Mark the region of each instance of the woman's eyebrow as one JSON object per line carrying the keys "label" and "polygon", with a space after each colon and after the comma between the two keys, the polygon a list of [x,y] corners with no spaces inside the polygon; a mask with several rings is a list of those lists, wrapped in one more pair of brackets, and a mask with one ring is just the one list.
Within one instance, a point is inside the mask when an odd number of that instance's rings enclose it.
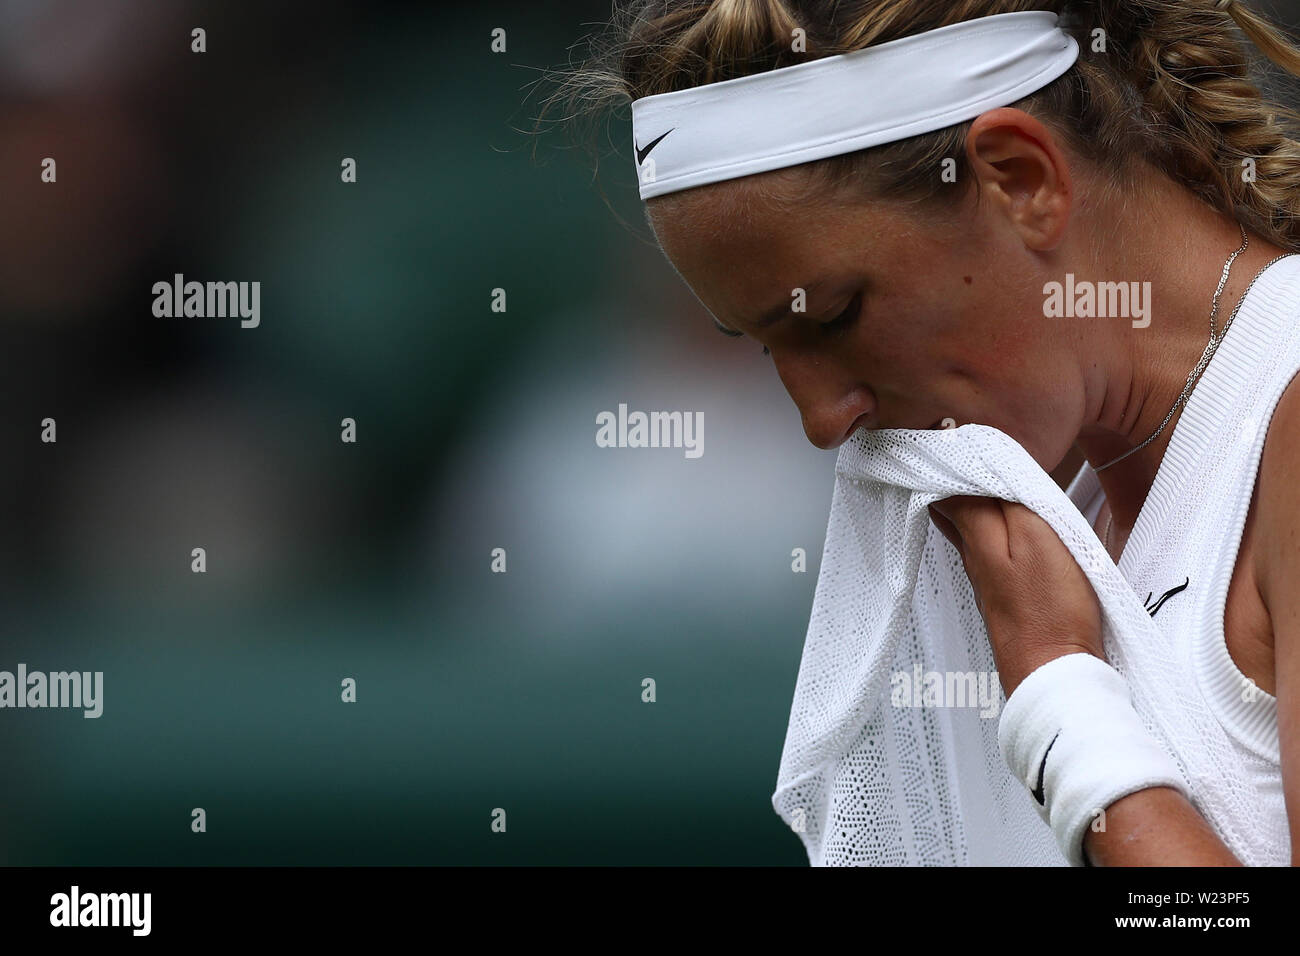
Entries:
{"label": "woman's eyebrow", "polygon": [[[791,302],[782,302],[765,312],[752,323],[759,329],[772,325],[791,314]],[[733,337],[740,337],[745,333],[725,326],[713,316],[714,324],[721,333]],[[795,287],[804,289],[806,294],[824,283],[821,279],[808,285]]]}

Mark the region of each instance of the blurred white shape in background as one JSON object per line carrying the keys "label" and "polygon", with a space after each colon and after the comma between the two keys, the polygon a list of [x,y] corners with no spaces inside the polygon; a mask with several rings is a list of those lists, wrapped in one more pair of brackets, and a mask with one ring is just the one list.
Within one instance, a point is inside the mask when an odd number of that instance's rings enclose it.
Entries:
{"label": "blurred white shape in background", "polygon": [[[819,567],[837,454],[817,449],[806,440],[796,408],[757,343],[723,340],[703,346],[641,317],[606,313],[601,321],[618,324],[626,334],[599,341],[554,341],[547,351],[530,355],[528,371],[510,380],[510,389],[474,417],[483,424],[466,445],[444,456],[456,471],[446,475],[441,500],[431,502],[428,564],[440,565],[457,580],[483,581],[452,600],[481,601],[494,590],[487,570],[491,548],[506,547],[512,594],[528,593],[530,613],[551,621],[582,618],[586,610],[647,599],[699,606],[744,599],[749,606],[788,599],[793,548],[806,549],[809,595]],[[601,448],[595,444],[597,413],[617,410],[621,401],[630,410],[704,412],[703,455],[690,460],[680,448]]]}

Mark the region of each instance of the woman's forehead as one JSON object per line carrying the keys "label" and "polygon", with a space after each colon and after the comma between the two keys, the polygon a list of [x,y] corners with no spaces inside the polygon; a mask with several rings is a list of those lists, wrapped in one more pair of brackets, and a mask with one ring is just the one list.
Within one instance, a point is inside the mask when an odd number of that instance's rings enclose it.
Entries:
{"label": "woman's forehead", "polygon": [[691,220],[694,225],[712,224],[721,227],[739,224],[750,224],[761,218],[784,214],[794,209],[818,205],[816,195],[808,200],[809,169],[797,166],[778,169],[665,194],[646,200],[647,217],[678,217]]}

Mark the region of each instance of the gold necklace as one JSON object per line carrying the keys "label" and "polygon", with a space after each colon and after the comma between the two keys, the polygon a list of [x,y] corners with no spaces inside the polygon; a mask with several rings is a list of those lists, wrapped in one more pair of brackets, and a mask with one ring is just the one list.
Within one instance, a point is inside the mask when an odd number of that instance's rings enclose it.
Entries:
{"label": "gold necklace", "polygon": [[1226,324],[1222,333],[1217,332],[1214,321],[1219,309],[1220,298],[1226,286],[1234,261],[1249,247],[1249,238],[1243,226],[1238,223],[1242,238],[1242,245],[1227,258],[1213,298],[1212,307],[1209,319],[1210,337],[1201,357],[1189,374],[1182,392],[1160,425],[1145,441],[1104,464],[1093,468],[1097,474],[1144,448],[1159,436],[1179,408],[1189,397],[1195,385],[1228,329]]}
{"label": "gold necklace", "polygon": [[[1242,228],[1243,244],[1229,259],[1225,266],[1210,316],[1211,334],[1210,342],[1197,365],[1188,379],[1187,386],[1165,420],[1152,436],[1140,445],[1093,471],[1104,469],[1142,448],[1156,437],[1165,426],[1179,406],[1189,397],[1191,389],[1227,332],[1257,281],[1275,263],[1297,253],[1289,253],[1276,257],[1260,269],[1238,301],[1221,333],[1215,333],[1214,317],[1218,310],[1218,300],[1234,260],[1249,244],[1244,228]],[[1113,518],[1113,511],[1108,516],[1102,544],[1109,554],[1110,544],[1109,540]]]}

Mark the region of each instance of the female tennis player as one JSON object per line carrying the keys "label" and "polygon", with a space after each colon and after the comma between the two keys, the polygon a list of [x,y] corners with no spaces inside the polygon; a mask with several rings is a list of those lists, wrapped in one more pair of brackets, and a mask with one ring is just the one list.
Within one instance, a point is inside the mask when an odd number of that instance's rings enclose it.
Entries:
{"label": "female tennis player", "polygon": [[[1300,256],[1300,153],[1292,113],[1265,97],[1251,74],[1252,52],[1300,76],[1300,49],[1244,0],[850,0],[659,0],[618,6],[609,47],[568,77],[557,98],[584,113],[630,99],[640,195],[661,249],[725,334],[759,343],[800,411],[808,440],[834,450],[860,429],[927,429],[982,422],[1011,435],[1045,471],[1074,476],[1068,492],[1145,601],[1155,623],[1185,632],[1193,680],[1179,692],[1202,697],[1241,756],[1240,801],[1263,809],[1250,840],[1239,840],[1236,821],[1213,825],[1197,810],[1196,787],[1156,786],[1128,704],[1105,705],[1125,729],[1099,753],[1070,734],[1085,736],[1093,669],[1105,661],[1097,596],[1052,528],[1025,506],[989,497],[950,496],[931,507],[932,520],[959,552],[979,605],[1010,711],[1023,684],[1047,718],[1030,743],[1026,783],[1056,829],[1069,791],[1123,793],[1105,808],[1105,827],[1072,825],[1087,865],[1234,865],[1244,862],[1294,863],[1300,852],[1300,473]],[[1276,847],[1274,858],[1241,860],[1233,843]],[[1108,664],[1096,684],[1122,680]]]}

